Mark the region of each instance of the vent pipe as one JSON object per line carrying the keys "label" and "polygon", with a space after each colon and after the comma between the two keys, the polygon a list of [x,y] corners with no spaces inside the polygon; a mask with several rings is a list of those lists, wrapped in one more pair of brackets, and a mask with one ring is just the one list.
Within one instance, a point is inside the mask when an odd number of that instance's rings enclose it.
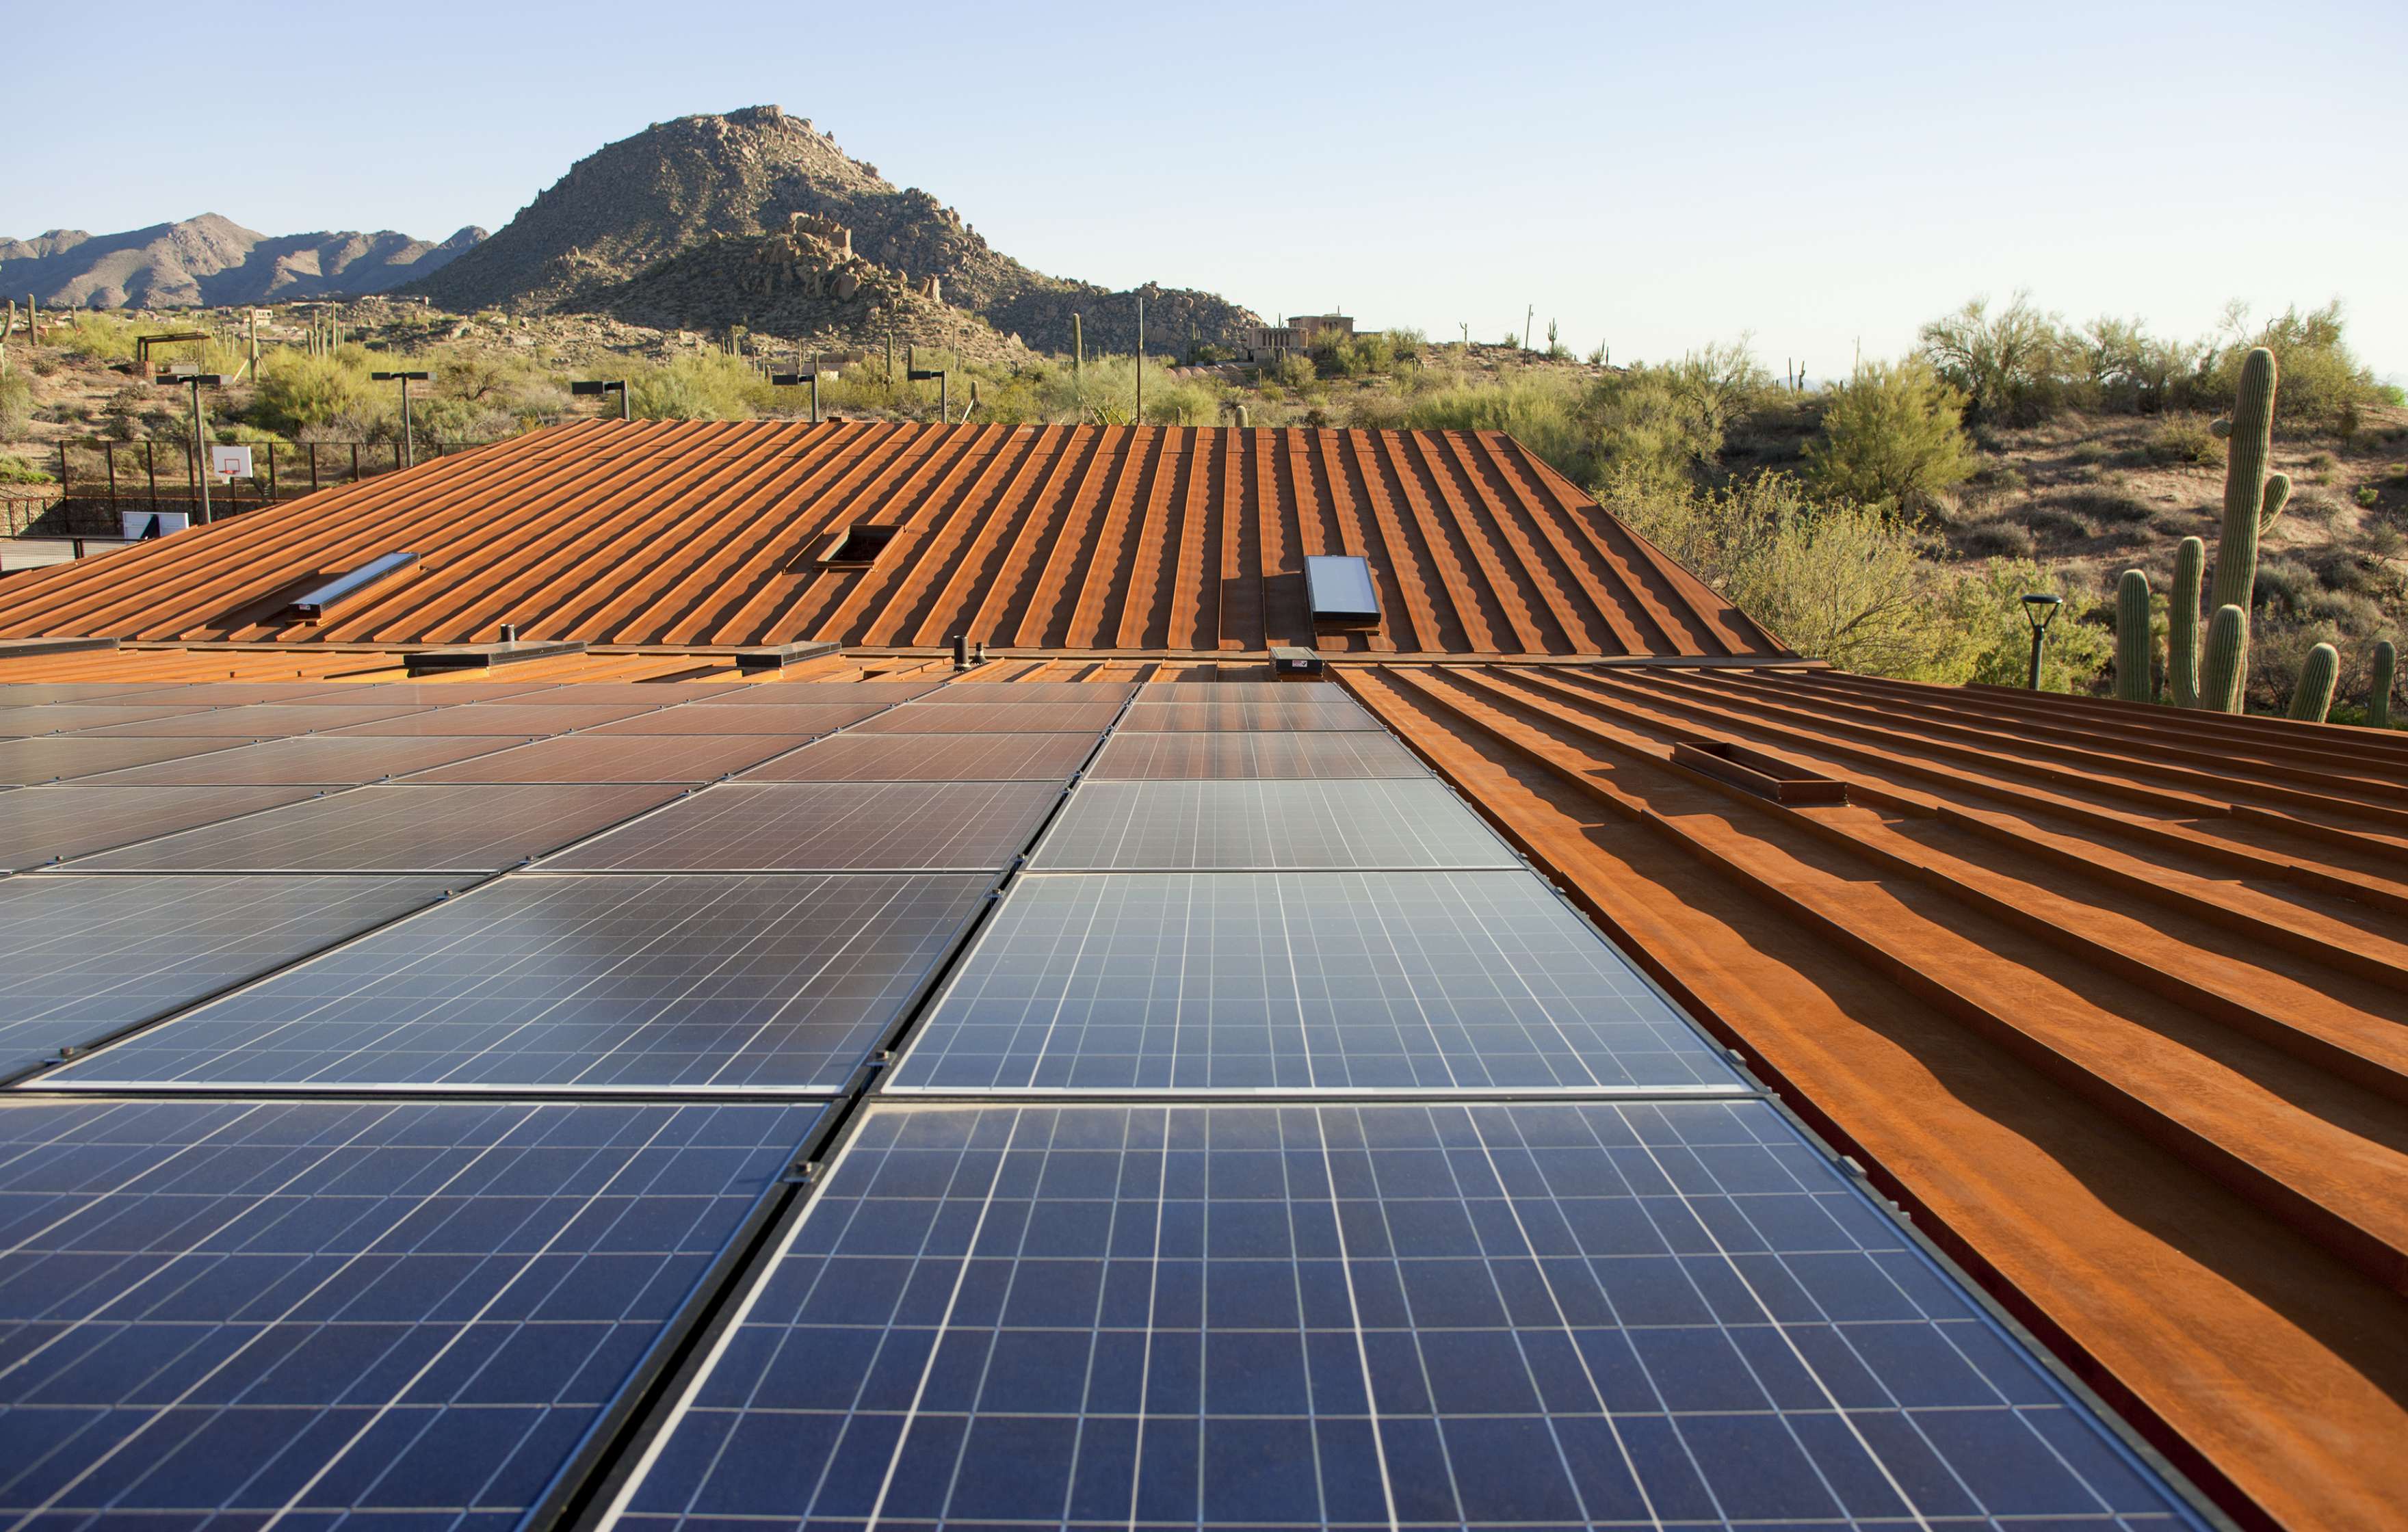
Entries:
{"label": "vent pipe", "polygon": [[969,646],[967,635],[956,632],[952,638],[953,666],[956,671],[963,671],[970,667]]}

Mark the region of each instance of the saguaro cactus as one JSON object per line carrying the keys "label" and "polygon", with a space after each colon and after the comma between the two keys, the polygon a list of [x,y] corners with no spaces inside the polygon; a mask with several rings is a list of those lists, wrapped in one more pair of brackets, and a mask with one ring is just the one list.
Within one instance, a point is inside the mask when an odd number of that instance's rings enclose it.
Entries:
{"label": "saguaro cactus", "polygon": [[2202,666],[2200,705],[2207,709],[2234,713],[2242,711],[2247,625],[2246,612],[2241,607],[2227,604],[2218,608],[2211,621]]}
{"label": "saguaro cactus", "polygon": [[2367,708],[2366,722],[2369,726],[2386,728],[2390,727],[2390,699],[2394,685],[2397,657],[2396,646],[2388,639],[2376,644],[2372,658],[2371,685]]}
{"label": "saguaro cactus", "polygon": [[[2275,524],[2287,500],[2291,485],[2286,476],[2266,472],[2277,381],[2276,361],[2270,349],[2254,348],[2243,360],[2232,415],[2225,424],[2229,443],[2222,523],[2210,604],[2219,610],[2235,606],[2243,613],[2238,651],[2233,659],[2232,705],[2222,710],[2238,711],[2246,679],[2247,614],[2251,609],[2260,537]],[[2221,692],[2210,686],[2211,699]]]}
{"label": "saguaro cactus", "polygon": [[2199,691],[2199,633],[2204,566],[2204,543],[2200,537],[2190,536],[2182,540],[2177,552],[2172,590],[2169,597],[2168,682],[2172,701],[2176,707],[2195,709],[2200,706]]}
{"label": "saguaro cactus", "polygon": [[2153,697],[2151,664],[2155,648],[2152,636],[2150,592],[2146,575],[2139,569],[2127,569],[2118,580],[2116,606],[2115,692],[2120,700],[2148,703]]}
{"label": "saguaro cactus", "polygon": [[2338,680],[2339,655],[2332,644],[2320,642],[2313,647],[2306,659],[2291,700],[2289,717],[2294,720],[2323,723],[2328,717]]}

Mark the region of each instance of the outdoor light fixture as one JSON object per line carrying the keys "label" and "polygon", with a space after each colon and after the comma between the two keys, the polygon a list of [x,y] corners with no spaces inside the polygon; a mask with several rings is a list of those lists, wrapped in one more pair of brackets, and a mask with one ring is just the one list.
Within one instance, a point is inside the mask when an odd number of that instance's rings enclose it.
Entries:
{"label": "outdoor light fixture", "polygon": [[401,399],[405,432],[404,455],[406,466],[414,466],[414,438],[409,409],[408,390],[411,381],[430,381],[431,373],[424,371],[376,371],[371,374],[372,381],[398,381],[401,386]]}
{"label": "outdoor light fixture", "polygon": [[939,422],[944,422],[949,420],[948,408],[948,369],[929,369],[907,368],[907,381],[937,380],[939,385]]}
{"label": "outdoor light fixture", "polygon": [[796,386],[805,383],[810,384],[810,422],[815,424],[821,422],[819,381],[820,374],[815,366],[810,372],[771,374],[768,380],[771,384],[778,387]]}
{"label": "outdoor light fixture", "polygon": [[212,520],[208,494],[206,423],[200,398],[200,388],[221,386],[223,380],[222,375],[201,373],[188,367],[179,367],[154,380],[161,386],[191,386],[194,476],[199,485],[201,523],[206,524]]}
{"label": "outdoor light fixture", "polygon": [[2027,594],[2021,597],[2023,610],[2031,632],[2031,643],[2028,688],[2036,692],[2040,687],[2045,632],[2061,609],[2062,598],[2053,594]]}
{"label": "outdoor light fixture", "polygon": [[605,395],[613,392],[618,393],[620,403],[620,418],[624,421],[631,418],[626,381],[623,379],[602,380],[573,380],[569,386],[573,395]]}

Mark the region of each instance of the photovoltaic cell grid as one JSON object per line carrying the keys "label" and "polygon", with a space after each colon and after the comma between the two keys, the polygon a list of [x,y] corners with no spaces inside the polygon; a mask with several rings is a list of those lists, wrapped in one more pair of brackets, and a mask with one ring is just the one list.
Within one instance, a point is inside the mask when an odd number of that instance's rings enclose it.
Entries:
{"label": "photovoltaic cell grid", "polygon": [[[152,840],[75,863],[76,871],[301,872],[497,871],[550,852],[668,800],[683,790],[673,784],[581,785],[372,786],[334,793],[273,811]],[[110,788],[38,788],[21,793],[122,794]],[[301,794],[305,789],[187,789],[191,792]],[[0,795],[0,814],[6,811],[10,795]],[[175,790],[144,790],[143,796]]]}
{"label": "photovoltaic cell grid", "polygon": [[1089,734],[1054,733],[925,737],[905,736],[864,737],[849,733],[828,737],[745,773],[747,781],[847,780],[1067,780],[1096,749]]}
{"label": "photovoltaic cell grid", "polygon": [[99,739],[78,736],[49,736],[17,739],[0,739],[0,784],[31,785],[83,777],[156,762],[183,759],[241,746],[239,741],[193,738]]}
{"label": "photovoltaic cell grid", "polygon": [[27,737],[70,732],[96,731],[130,723],[205,715],[208,709],[201,706],[135,705],[129,704],[65,704],[20,706],[0,710],[0,737]]}
{"label": "photovoltaic cell grid", "polygon": [[765,783],[722,783],[545,863],[546,871],[617,871],[999,870],[1016,855],[1059,794],[1054,784],[1041,782]]}
{"label": "photovoltaic cell grid", "polygon": [[949,705],[1055,703],[1122,703],[1137,690],[1135,683],[1056,681],[996,682],[961,681],[945,684],[926,694],[924,702]]}
{"label": "photovoltaic cell grid", "polygon": [[13,1248],[0,1273],[0,1512],[21,1525],[327,1526],[361,1512],[361,1524],[506,1529],[534,1502],[656,1343],[803,1139],[820,1109],[805,1106],[0,1100],[0,1224]]}
{"label": "photovoltaic cell grid", "polygon": [[1041,870],[1113,869],[1244,869],[1518,866],[1514,854],[1440,783],[1424,780],[1087,781],[1079,788],[1039,848],[1031,866]]}
{"label": "photovoltaic cell grid", "polygon": [[103,786],[285,784],[357,785],[420,771],[508,748],[509,739],[491,737],[396,738],[343,738],[310,736],[247,744],[142,765],[81,779],[81,785]]}
{"label": "photovoltaic cell grid", "polygon": [[1027,876],[1014,885],[895,1068],[889,1091],[1337,1092],[1585,1091],[1740,1092],[1749,1088],[1720,1053],[1536,879],[1521,873]]}
{"label": "photovoltaic cell grid", "polygon": [[753,735],[781,736],[800,739],[839,729],[883,710],[889,705],[873,702],[815,704],[764,704],[750,706],[696,702],[654,711],[598,726],[594,733],[602,737],[680,734]]}
{"label": "photovoltaic cell grid", "polygon": [[334,706],[299,704],[227,707],[186,711],[86,731],[97,737],[208,737],[269,739],[426,715],[435,710],[420,705]]}
{"label": "photovoltaic cell grid", "polygon": [[693,700],[712,705],[805,705],[874,703],[882,706],[896,705],[926,694],[944,684],[939,680],[906,681],[766,681],[721,687],[715,692],[697,696]]}
{"label": "photovoltaic cell grid", "polygon": [[425,736],[509,736],[523,739],[550,737],[645,715],[661,709],[639,704],[534,705],[534,699],[515,699],[489,704],[468,704],[348,725],[336,732],[350,737],[387,737]]}
{"label": "photovoltaic cell grid", "polygon": [[260,787],[160,787],[128,793],[122,789],[68,784],[21,788],[0,793],[0,869],[20,870],[122,846],[309,798],[316,790],[301,786]]}
{"label": "photovoltaic cell grid", "polygon": [[670,1418],[673,1425],[613,1510],[620,1526],[1465,1527],[2184,1527],[2203,1525],[1765,1103],[1473,1106],[872,1108]]}
{"label": "photovoltaic cell grid", "polygon": [[1078,732],[1093,737],[1113,723],[1123,708],[1119,702],[940,704],[924,698],[890,710],[855,726],[861,735],[968,733]]}
{"label": "photovoltaic cell grid", "polygon": [[673,735],[614,737],[587,733],[545,739],[420,773],[410,779],[412,783],[660,781],[697,783],[745,769],[794,747],[794,740],[768,736]]}
{"label": "photovoltaic cell grid", "polygon": [[69,1046],[84,1046],[114,1030],[164,1014],[440,897],[450,884],[442,879],[351,878],[36,877],[0,879],[0,1068]]}
{"label": "photovoltaic cell grid", "polygon": [[1273,681],[1214,682],[1166,681],[1145,683],[1139,691],[1138,699],[1140,704],[1263,702],[1334,703],[1348,700],[1343,688],[1331,682]]}
{"label": "photovoltaic cell grid", "polygon": [[1366,779],[1420,779],[1430,774],[1402,744],[1385,732],[1342,731],[1140,733],[1115,732],[1089,774],[1096,779],[1155,780]]}
{"label": "photovoltaic cell grid", "polygon": [[42,1081],[46,1088],[108,1089],[131,1084],[226,1089],[382,1087],[652,1091],[835,1090],[869,1052],[985,899],[989,875],[508,877],[131,1038]]}
{"label": "photovoltaic cell grid", "polygon": [[0,710],[36,705],[69,702],[122,702],[175,689],[175,682],[0,682]]}
{"label": "photovoltaic cell grid", "polygon": [[1381,727],[1371,714],[1351,701],[1326,702],[1256,701],[1154,703],[1142,699],[1130,708],[1122,726],[1125,732],[1252,731],[1290,730],[1369,730]]}

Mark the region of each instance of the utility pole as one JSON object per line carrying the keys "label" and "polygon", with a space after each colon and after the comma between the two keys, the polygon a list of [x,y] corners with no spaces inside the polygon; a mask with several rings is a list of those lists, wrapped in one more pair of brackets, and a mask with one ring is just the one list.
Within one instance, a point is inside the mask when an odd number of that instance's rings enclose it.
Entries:
{"label": "utility pole", "polygon": [[1142,373],[1144,359],[1143,299],[1141,290],[1136,298],[1137,317],[1136,373],[1134,424],[1141,425],[1143,418],[1142,400]]}
{"label": "utility pole", "polygon": [[1530,349],[1531,328],[1535,314],[1535,305],[1531,304],[1526,311],[1526,322],[1521,336],[1521,349],[1526,353]]}
{"label": "utility pole", "polygon": [[156,379],[163,386],[190,385],[195,476],[200,498],[200,522],[206,525],[212,520],[208,493],[208,464],[205,416],[200,397],[202,386],[220,386],[223,379],[220,375],[185,371]]}

